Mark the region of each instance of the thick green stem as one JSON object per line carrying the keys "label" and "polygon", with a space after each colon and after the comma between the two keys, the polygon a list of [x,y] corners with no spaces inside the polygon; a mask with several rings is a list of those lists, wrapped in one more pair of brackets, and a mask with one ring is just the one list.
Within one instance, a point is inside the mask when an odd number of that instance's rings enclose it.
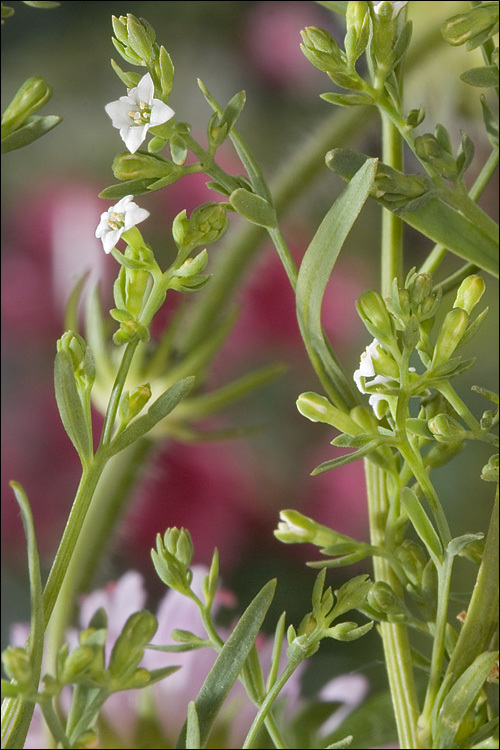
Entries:
{"label": "thick green stem", "polygon": [[[379,629],[382,639],[389,682],[401,748],[419,748],[416,729],[419,711],[412,668],[411,650],[406,625],[388,623],[381,623]],[[384,547],[386,541],[386,522],[389,509],[389,501],[384,472],[368,460],[365,460],[365,469],[367,489],[371,544]],[[374,556],[373,561],[375,581],[387,582],[396,593],[401,593],[401,585],[387,560]]]}
{"label": "thick green stem", "polygon": [[[382,212],[381,257],[381,292],[384,297],[390,294],[391,285],[394,278],[398,279],[398,285],[401,285],[403,273],[403,221],[391,211],[384,208]],[[401,171],[403,166],[402,139],[394,125],[386,115],[382,112],[382,128],[383,162]]]}

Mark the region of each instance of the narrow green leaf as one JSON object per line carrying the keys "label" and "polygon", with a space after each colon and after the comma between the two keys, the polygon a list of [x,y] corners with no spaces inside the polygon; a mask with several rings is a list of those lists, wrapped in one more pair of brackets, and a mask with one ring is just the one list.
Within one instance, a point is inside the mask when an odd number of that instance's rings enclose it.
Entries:
{"label": "narrow green leaf", "polygon": [[62,350],[57,352],[55,360],[54,377],[56,400],[63,425],[81,460],[84,464],[90,460],[93,454],[92,437],[83,406],[77,389],[71,356],[66,351]]}
{"label": "narrow green leaf", "polygon": [[[199,721],[200,739],[200,748],[205,747],[214,721],[223,703],[241,671],[254,645],[258,634],[274,595],[276,584],[276,580],[271,580],[260,591],[245,611],[219,654],[215,663],[208,675],[195,701],[195,705]],[[185,723],[175,747],[180,748],[186,748],[187,728]]]}
{"label": "narrow green leaf", "polygon": [[455,556],[461,553],[467,546],[484,538],[484,533],[478,533],[476,534],[466,534],[455,538],[451,540],[447,547],[447,554],[451,556]]}
{"label": "narrow green leaf", "polygon": [[357,404],[357,396],[353,387],[347,379],[325,336],[321,323],[321,305],[326,286],[339,253],[350,230],[368,197],[376,174],[377,159],[369,159],[358,171],[322,221],[304,256],[297,279],[296,298],[297,317],[302,336],[310,359],[325,389],[335,406],[346,409]]}
{"label": "narrow green leaf", "polygon": [[47,133],[59,124],[62,120],[60,116],[52,115],[40,116],[36,115],[28,118],[23,126],[1,140],[1,154],[6,153],[26,146],[33,142]]}
{"label": "narrow green leaf", "polygon": [[442,748],[452,747],[455,736],[465,715],[475,700],[479,691],[484,684],[493,666],[498,658],[498,652],[485,652],[478,656],[455,683],[444,700],[438,715],[434,734],[437,747]]}
{"label": "narrow green leaf", "polygon": [[186,740],[185,748],[191,750],[197,750],[201,748],[200,739],[200,730],[197,712],[195,703],[192,700],[188,705],[187,719]]}
{"label": "narrow green leaf", "polygon": [[141,179],[129,180],[107,187],[99,193],[99,197],[111,200],[120,199],[128,195],[136,196],[148,193],[149,186],[157,181],[156,178],[149,178],[145,179]]}
{"label": "narrow green leaf", "polygon": [[145,435],[161,420],[168,415],[189,392],[194,385],[195,377],[191,376],[178,381],[166,391],[151,405],[146,414],[134,420],[120,433],[111,442],[106,450],[109,455],[113,455],[121,451],[129,445]]}
{"label": "narrow green leaf", "polygon": [[223,126],[225,123],[228,127],[228,133],[232,130],[244,107],[246,100],[246,95],[245,91],[241,91],[233,96],[226,106],[222,114],[219,125]]}
{"label": "narrow green leaf", "polygon": [[325,462],[316,467],[311,473],[312,477],[329,470],[353,462],[374,452],[379,445],[379,441],[372,441],[359,450]]}
{"label": "narrow green leaf", "polygon": [[[28,565],[30,577],[31,626],[27,643],[32,659],[31,663],[33,678],[33,690],[37,691],[41,670],[43,653],[44,631],[45,627],[43,601],[43,590],[37,544],[33,519],[28,499],[24,490],[21,485],[14,481],[10,483],[20,508],[21,516],[26,535],[28,556]],[[10,715],[13,719],[8,728],[8,739],[2,735],[3,747],[9,748],[23,747],[25,738],[31,721],[34,705],[14,700],[15,693],[10,691],[8,686],[4,695],[4,682],[2,679],[2,695],[9,696],[13,699],[2,704],[2,719]]]}
{"label": "narrow green leaf", "polygon": [[417,533],[428,549],[435,562],[440,563],[443,558],[443,550],[438,535],[428,517],[415,493],[410,488],[406,487],[401,490],[401,501]]}
{"label": "narrow green leaf", "polygon": [[90,271],[86,271],[74,285],[68,298],[65,309],[65,313],[64,326],[65,330],[78,331],[78,308],[83,288],[85,283],[89,277]]}
{"label": "narrow green leaf", "polygon": [[373,103],[372,97],[368,94],[362,92],[351,94],[339,94],[327,92],[319,96],[324,100],[335,105],[349,107],[361,105],[372,105]]}
{"label": "narrow green leaf", "polygon": [[494,66],[483,66],[470,69],[461,74],[460,79],[465,82],[475,87],[485,87],[483,88],[495,87],[499,86],[498,67]]}

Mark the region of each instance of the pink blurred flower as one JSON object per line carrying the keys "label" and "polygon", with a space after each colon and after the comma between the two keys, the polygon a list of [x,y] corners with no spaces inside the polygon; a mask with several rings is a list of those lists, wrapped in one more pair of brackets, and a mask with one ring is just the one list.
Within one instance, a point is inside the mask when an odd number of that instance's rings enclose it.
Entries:
{"label": "pink blurred flower", "polygon": [[309,25],[324,26],[329,18],[322,10],[310,2],[282,1],[253,3],[247,16],[242,36],[243,47],[249,61],[267,86],[276,89],[283,89],[289,92],[303,92],[306,88],[309,94],[312,86],[319,78],[317,73],[305,58],[300,49],[300,30]]}

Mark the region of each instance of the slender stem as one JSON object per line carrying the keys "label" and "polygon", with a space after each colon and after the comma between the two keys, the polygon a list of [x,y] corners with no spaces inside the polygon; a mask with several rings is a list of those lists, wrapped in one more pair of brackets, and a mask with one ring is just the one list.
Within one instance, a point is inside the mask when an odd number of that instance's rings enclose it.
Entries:
{"label": "slender stem", "polygon": [[425,495],[435,519],[441,541],[444,549],[452,539],[447,519],[433,485],[429,478],[420,454],[415,450],[409,441],[402,441],[399,447],[400,452],[410,468],[422,491]]}
{"label": "slender stem", "polygon": [[[404,625],[385,622],[380,624],[380,632],[382,639],[389,682],[398,732],[400,747],[411,749],[420,747],[417,740],[416,727],[419,711],[413,674],[411,653],[407,629]],[[365,469],[367,488],[371,543],[377,546],[384,546],[386,537],[386,522],[389,504],[384,472],[368,460],[365,460]],[[401,586],[389,563],[384,558],[374,557],[373,561],[375,581],[387,582],[396,593],[401,592]]]}
{"label": "slender stem", "polygon": [[269,235],[271,238],[281,260],[291,285],[295,291],[297,281],[298,273],[297,269],[283,236],[278,228],[268,230]]}
{"label": "slender stem", "polygon": [[437,388],[467,425],[473,432],[479,432],[481,428],[480,424],[455,391],[449,382],[444,383],[440,383]]}
{"label": "slender stem", "polygon": [[67,736],[55,711],[51,700],[41,702],[40,706],[43,716],[52,735],[57,742],[62,748],[70,750],[73,746]]}
{"label": "slender stem", "polygon": [[[393,279],[397,278],[400,285],[403,273],[403,221],[391,211],[384,208],[382,212],[381,257],[381,292],[383,297],[389,295]],[[382,112],[382,138],[383,162],[401,171],[403,167],[402,138],[396,128],[386,114]]]}
{"label": "slender stem", "polygon": [[[273,704],[283,687],[301,662],[290,662],[275,682],[263,701],[255,718],[250,728],[242,748],[245,750],[252,747],[256,739],[257,735],[269,712]],[[288,746],[284,743],[276,746],[280,748],[285,748]]]}
{"label": "slender stem", "polygon": [[433,644],[430,673],[423,710],[418,722],[419,739],[423,744],[423,748],[431,745],[432,734],[431,727],[431,717],[442,681],[442,671],[445,652],[445,641],[449,596],[452,568],[452,558],[447,556],[443,564],[438,570],[438,601],[435,627],[433,635]]}
{"label": "slender stem", "polygon": [[139,343],[139,339],[137,338],[127,344],[119,368],[110,397],[103,427],[100,445],[105,446],[110,442],[118,408],[128,372],[136,349]]}

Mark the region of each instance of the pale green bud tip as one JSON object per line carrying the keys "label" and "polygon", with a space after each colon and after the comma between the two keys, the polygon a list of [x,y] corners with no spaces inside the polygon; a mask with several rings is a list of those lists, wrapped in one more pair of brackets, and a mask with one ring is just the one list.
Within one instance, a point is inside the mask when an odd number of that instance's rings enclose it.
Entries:
{"label": "pale green bud tip", "polygon": [[193,557],[194,549],[190,533],[187,529],[181,528],[173,527],[166,530],[163,540],[164,545],[167,551],[184,567],[188,567]]}
{"label": "pale green bud tip", "polygon": [[485,291],[485,283],[482,277],[478,275],[471,275],[464,280],[458,289],[454,305],[455,308],[460,308],[466,311],[469,316],[476,305],[477,305]]}
{"label": "pale green bud tip", "polygon": [[[280,521],[277,528],[274,532],[275,537],[285,543],[311,543],[317,546],[322,547],[330,546],[339,541],[339,534],[295,510],[289,509],[280,512]],[[345,541],[345,536],[341,538]]]}
{"label": "pale green bud tip", "polygon": [[332,405],[327,399],[313,392],[306,392],[299,396],[296,403],[298,411],[305,417],[314,422],[319,422],[328,424],[350,435],[356,435],[362,431],[350,417],[346,414]]}
{"label": "pale green bud tip", "polygon": [[467,12],[453,16],[446,21],[441,28],[442,35],[448,43],[455,46],[461,45],[469,41],[493,28],[498,20],[498,8],[492,2],[489,6],[472,8]]}
{"label": "pale green bud tip", "polygon": [[180,175],[181,171],[178,167],[167,160],[160,157],[145,154],[125,152],[116,156],[111,167],[116,178],[123,180],[142,179],[158,179],[170,176]]}
{"label": "pale green bud tip", "polygon": [[467,431],[461,426],[459,422],[447,414],[443,413],[435,416],[428,421],[428,426],[437,441],[441,442],[458,442],[467,437]]}
{"label": "pale green bud tip", "polygon": [[2,661],[5,672],[10,678],[15,680],[19,685],[25,685],[29,683],[32,677],[31,665],[29,656],[23,648],[10,646],[2,652]]}

